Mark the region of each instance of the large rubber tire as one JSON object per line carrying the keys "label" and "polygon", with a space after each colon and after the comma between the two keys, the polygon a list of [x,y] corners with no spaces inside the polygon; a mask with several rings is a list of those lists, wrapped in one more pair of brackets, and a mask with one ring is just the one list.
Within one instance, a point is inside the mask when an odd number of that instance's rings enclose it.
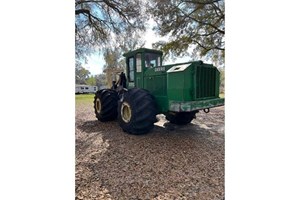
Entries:
{"label": "large rubber tire", "polygon": [[96,92],[94,99],[94,108],[96,116],[98,120],[103,122],[108,121],[115,120],[117,117],[118,97],[118,95],[116,91],[109,89],[104,89]]}
{"label": "large rubber tire", "polygon": [[126,132],[130,134],[138,135],[147,133],[152,130],[156,121],[157,108],[155,102],[154,98],[147,90],[136,88],[134,88],[129,90],[124,94],[124,98],[120,100],[118,107],[118,121],[121,128]]}
{"label": "large rubber tire", "polygon": [[196,112],[180,112],[176,113],[167,113],[166,115],[166,119],[171,123],[179,125],[185,125],[191,122],[195,117]]}

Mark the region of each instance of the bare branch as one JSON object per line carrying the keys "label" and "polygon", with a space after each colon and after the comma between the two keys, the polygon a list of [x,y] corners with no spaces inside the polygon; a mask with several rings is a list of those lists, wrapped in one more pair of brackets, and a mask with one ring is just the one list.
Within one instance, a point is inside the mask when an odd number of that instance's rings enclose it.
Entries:
{"label": "bare branch", "polygon": [[103,1],[99,0],[94,0],[96,1],[92,0],[79,0],[81,1],[76,1],[75,6],[86,3],[103,3]]}
{"label": "bare branch", "polygon": [[225,34],[225,31],[220,29],[214,25],[210,23],[200,21],[190,16],[186,16],[189,18],[197,22],[202,25],[207,25],[213,28],[219,32],[219,33],[224,34]]}
{"label": "bare branch", "polygon": [[108,1],[110,0],[103,0],[104,3],[119,14],[119,15],[125,19],[129,25],[135,28],[135,26],[131,23],[127,17],[116,5],[117,4],[113,4]]}
{"label": "bare branch", "polygon": [[183,1],[186,3],[200,4],[204,5],[208,4],[212,4],[220,1],[222,0],[209,0],[205,2],[202,2],[198,0],[198,1],[189,0],[187,1]]}

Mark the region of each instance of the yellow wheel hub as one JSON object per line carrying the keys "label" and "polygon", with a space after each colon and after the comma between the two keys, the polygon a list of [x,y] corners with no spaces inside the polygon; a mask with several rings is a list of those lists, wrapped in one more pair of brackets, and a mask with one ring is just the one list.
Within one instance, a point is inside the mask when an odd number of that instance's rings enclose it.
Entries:
{"label": "yellow wheel hub", "polygon": [[101,111],[101,102],[99,98],[97,98],[96,101],[96,109],[97,113],[100,113]]}
{"label": "yellow wheel hub", "polygon": [[125,121],[127,123],[130,121],[132,114],[130,105],[126,102],[123,102],[121,108],[121,116],[124,122]]}

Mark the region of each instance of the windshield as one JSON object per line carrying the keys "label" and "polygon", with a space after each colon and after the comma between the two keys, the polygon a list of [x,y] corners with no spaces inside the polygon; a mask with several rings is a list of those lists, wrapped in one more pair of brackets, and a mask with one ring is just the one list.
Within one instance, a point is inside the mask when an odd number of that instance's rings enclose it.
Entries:
{"label": "windshield", "polygon": [[156,67],[161,65],[160,61],[161,59],[160,60],[160,56],[159,54],[151,53],[146,53],[145,56],[145,67]]}

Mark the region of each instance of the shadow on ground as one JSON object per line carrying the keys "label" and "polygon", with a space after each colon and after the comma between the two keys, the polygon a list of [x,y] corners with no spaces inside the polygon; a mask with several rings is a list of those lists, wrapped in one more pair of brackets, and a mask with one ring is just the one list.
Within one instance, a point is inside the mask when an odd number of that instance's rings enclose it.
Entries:
{"label": "shadow on ground", "polygon": [[191,124],[184,126],[178,126],[165,122],[160,125],[155,125],[154,129],[148,134],[136,136],[124,133],[119,126],[117,121],[103,123],[96,120],[91,120],[76,124],[76,128],[82,136],[76,138],[76,199],[82,199],[158,199],[162,198],[169,199],[221,199],[224,195],[224,137],[214,138],[212,132],[195,124]]}

